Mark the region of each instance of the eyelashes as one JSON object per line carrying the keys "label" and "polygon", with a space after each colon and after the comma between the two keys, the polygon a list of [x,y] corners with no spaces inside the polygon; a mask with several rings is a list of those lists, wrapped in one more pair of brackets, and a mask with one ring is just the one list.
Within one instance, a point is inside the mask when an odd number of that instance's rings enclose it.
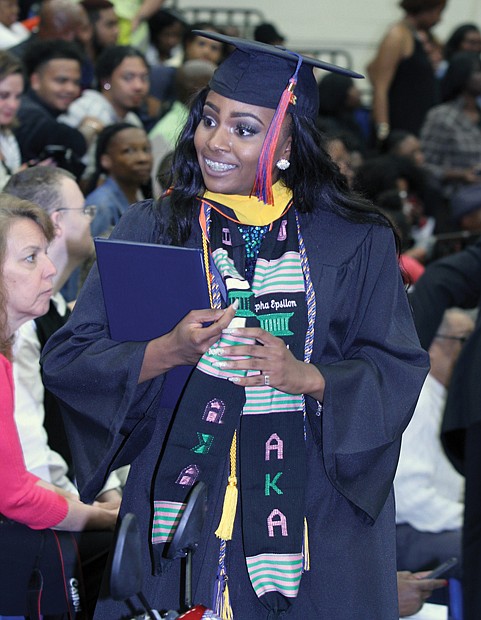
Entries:
{"label": "eyelashes", "polygon": [[[260,130],[255,126],[251,124],[244,122],[240,122],[232,127],[231,131],[237,134],[242,137],[254,136],[254,135],[258,134]],[[201,121],[204,127],[211,128],[217,126],[216,122],[211,116],[207,115],[203,115]]]}
{"label": "eyelashes", "polygon": [[257,128],[251,125],[244,123],[239,123],[236,127],[236,132],[240,134],[238,135],[244,136],[251,135],[255,135],[259,132]]}

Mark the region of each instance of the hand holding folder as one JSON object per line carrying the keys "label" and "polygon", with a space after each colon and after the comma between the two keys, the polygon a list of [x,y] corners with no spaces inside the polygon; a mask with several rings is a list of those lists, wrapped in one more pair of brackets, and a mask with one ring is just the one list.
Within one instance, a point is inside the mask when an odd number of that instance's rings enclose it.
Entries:
{"label": "hand holding folder", "polygon": [[[98,266],[111,338],[118,341],[149,341],[167,333],[192,310],[210,307],[205,267],[201,250],[188,248],[97,238],[95,242]],[[162,405],[168,408],[174,407],[192,370],[192,366],[180,366],[168,371],[163,388]]]}

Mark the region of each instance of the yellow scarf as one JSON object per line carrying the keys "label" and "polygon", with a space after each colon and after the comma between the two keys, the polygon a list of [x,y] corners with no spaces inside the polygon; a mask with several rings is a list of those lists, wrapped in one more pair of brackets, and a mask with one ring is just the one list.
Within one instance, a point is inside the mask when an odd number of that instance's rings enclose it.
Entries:
{"label": "yellow scarf", "polygon": [[237,218],[241,224],[260,226],[270,224],[279,218],[285,210],[292,198],[292,191],[284,186],[280,180],[273,185],[274,205],[267,205],[259,200],[256,196],[247,196],[224,194],[219,194],[208,191],[205,192],[203,198],[208,201],[211,200],[226,206],[234,211]]}

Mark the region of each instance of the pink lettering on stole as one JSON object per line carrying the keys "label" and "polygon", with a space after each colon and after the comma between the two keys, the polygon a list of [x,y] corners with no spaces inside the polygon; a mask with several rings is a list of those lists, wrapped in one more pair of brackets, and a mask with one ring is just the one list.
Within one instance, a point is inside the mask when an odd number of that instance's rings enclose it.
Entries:
{"label": "pink lettering on stole", "polygon": [[273,451],[277,452],[277,460],[283,460],[283,442],[276,433],[273,433],[266,442],[265,447],[265,461],[270,461],[270,452]]}
{"label": "pink lettering on stole", "polygon": [[274,537],[274,527],[281,527],[281,535],[286,538],[288,535],[286,518],[280,510],[274,509],[270,514],[267,519],[268,533],[269,537]]}

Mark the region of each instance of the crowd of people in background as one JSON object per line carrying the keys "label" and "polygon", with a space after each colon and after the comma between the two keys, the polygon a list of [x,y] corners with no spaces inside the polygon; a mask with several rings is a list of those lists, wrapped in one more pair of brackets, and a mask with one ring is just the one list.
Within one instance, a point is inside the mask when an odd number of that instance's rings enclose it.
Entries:
{"label": "crowd of people in background", "polygon": [[[189,23],[181,11],[164,6],[162,0],[146,0],[128,3],[117,0],[44,0],[40,3],[0,0],[0,209],[9,214],[4,224],[0,215],[0,269],[5,259],[5,245],[25,231],[42,248],[51,242],[51,265],[46,260],[43,279],[49,283],[43,320],[38,310],[11,322],[1,293],[6,271],[0,279],[0,378],[9,389],[15,382],[15,397],[9,390],[8,413],[13,409],[26,469],[21,478],[30,490],[32,507],[11,517],[20,523],[7,534],[20,540],[27,530],[57,527],[62,530],[104,529],[103,536],[83,538],[80,560],[87,566],[94,554],[98,559],[85,601],[93,609],[129,467],[114,472],[90,509],[79,501],[73,465],[60,413],[51,394],[43,386],[38,362],[47,338],[66,322],[84,280],[82,265],[91,265],[94,255],[92,236],[108,235],[132,203],[159,196],[170,188],[172,158],[195,95],[208,85],[216,69],[233,50],[223,42],[198,36],[197,30],[246,36],[241,30],[225,23]],[[322,73],[318,79],[319,108],[316,123],[323,136],[323,148],[339,170],[344,188],[373,203],[389,219],[399,238],[402,276],[412,300],[421,344],[429,352],[432,366],[402,448],[395,489],[399,496],[397,516],[398,586],[401,615],[414,613],[444,582],[418,579],[436,564],[455,554],[460,562],[448,575],[464,586],[464,620],[480,620],[481,598],[476,585],[481,579],[481,537],[478,532],[481,515],[481,493],[477,488],[481,464],[476,442],[481,436],[481,397],[476,401],[480,383],[472,367],[481,360],[481,326],[477,311],[481,297],[481,24],[460,23],[444,42],[432,33],[441,18],[448,0],[400,0],[403,17],[387,30],[367,68],[369,95],[361,94],[356,78],[335,73]],[[281,34],[274,23],[264,22],[247,35],[266,45],[288,45],[288,33]],[[20,611],[15,596],[3,599],[3,572],[0,577],[0,615],[27,615],[29,610]],[[48,507],[48,516],[34,519],[35,505]],[[10,503],[1,502],[0,511],[9,517]],[[21,469],[21,455],[15,445],[16,466]],[[15,431],[9,427],[10,444],[15,443]],[[46,615],[59,612],[48,603]],[[466,371],[456,372],[458,357]],[[30,576],[22,568],[22,584]],[[34,537],[28,545],[41,544]],[[446,592],[437,599],[447,601]]]}

